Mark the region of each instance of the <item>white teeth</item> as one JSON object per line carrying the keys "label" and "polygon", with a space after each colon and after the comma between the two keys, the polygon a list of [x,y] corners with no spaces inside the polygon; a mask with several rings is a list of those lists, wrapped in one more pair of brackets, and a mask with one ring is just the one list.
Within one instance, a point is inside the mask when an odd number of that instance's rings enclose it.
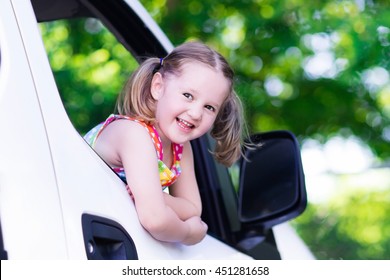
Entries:
{"label": "white teeth", "polygon": [[182,119],[178,118],[179,123],[182,124],[188,128],[191,128],[195,126],[190,123]]}

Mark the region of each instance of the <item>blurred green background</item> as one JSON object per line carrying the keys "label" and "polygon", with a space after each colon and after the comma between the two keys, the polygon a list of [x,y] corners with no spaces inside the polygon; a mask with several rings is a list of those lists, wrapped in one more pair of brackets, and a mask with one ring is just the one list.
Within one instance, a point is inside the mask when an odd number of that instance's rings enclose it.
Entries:
{"label": "blurred green background", "polygon": [[[236,71],[236,89],[244,103],[248,124],[251,132],[288,129],[297,136],[301,144],[308,192],[309,204],[305,212],[291,223],[318,259],[390,259],[390,74],[390,1],[362,0],[341,1],[266,0],[242,1],[224,0],[218,1],[202,0],[141,0],[145,7],[175,45],[191,39],[201,40],[221,52]],[[128,76],[138,64],[98,21],[92,19],[72,21],[64,21],[40,24],[52,68],[65,106],[72,121],[80,133],[84,133],[113,112],[116,98]]]}

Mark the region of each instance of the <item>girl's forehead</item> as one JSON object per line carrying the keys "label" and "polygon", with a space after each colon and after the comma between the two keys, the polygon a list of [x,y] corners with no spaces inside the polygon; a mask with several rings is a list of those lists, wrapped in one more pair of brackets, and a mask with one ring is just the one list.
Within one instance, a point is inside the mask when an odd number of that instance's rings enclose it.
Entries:
{"label": "girl's forehead", "polygon": [[223,74],[221,70],[214,67],[210,65],[200,62],[192,61],[188,61],[190,62],[183,63],[180,68],[175,75],[175,76],[183,78],[187,77],[196,76],[199,78],[212,79],[214,75],[215,76],[220,76],[220,78],[225,79],[227,82],[228,80]]}
{"label": "girl's forehead", "polygon": [[173,75],[169,75],[167,80],[170,87],[180,91],[188,91],[192,93],[201,94],[208,98],[217,99],[215,100],[218,104],[224,101],[230,91],[230,82],[223,74],[219,69],[216,69],[203,63],[194,63],[186,63],[182,68],[180,74]]}
{"label": "girl's forehead", "polygon": [[187,60],[182,63],[181,68],[182,71],[186,70],[190,70],[196,68],[203,68],[211,70],[217,72],[217,68],[209,64],[206,64],[202,62],[194,60]]}

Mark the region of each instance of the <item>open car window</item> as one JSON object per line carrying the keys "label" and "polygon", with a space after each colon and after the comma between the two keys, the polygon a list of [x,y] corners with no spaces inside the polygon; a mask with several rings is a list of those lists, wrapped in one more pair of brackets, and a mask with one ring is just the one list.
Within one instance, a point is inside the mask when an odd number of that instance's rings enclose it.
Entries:
{"label": "open car window", "polygon": [[122,0],[109,1],[103,0],[58,0],[53,3],[47,1],[31,0],[34,10],[42,31],[42,35],[48,55],[63,102],[69,116],[77,130],[82,134],[89,130],[92,126],[106,118],[113,111],[116,99],[125,81],[136,67],[137,63],[150,56],[164,57],[173,47],[166,36],[159,28],[139,2],[133,0],[130,5]]}
{"label": "open car window", "polygon": [[137,60],[97,18],[79,18],[53,21],[40,23],[40,28],[52,70],[65,108],[75,128],[83,135],[95,125],[104,120],[114,110],[117,97],[127,79],[138,65]]}

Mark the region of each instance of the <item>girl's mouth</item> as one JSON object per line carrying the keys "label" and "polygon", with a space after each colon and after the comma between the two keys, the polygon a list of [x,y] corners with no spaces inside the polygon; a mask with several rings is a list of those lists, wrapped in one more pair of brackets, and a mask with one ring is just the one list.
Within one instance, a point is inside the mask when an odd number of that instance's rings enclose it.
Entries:
{"label": "girl's mouth", "polygon": [[194,128],[195,126],[192,124],[182,119],[178,118],[176,118],[176,120],[179,126],[185,130],[190,130]]}

